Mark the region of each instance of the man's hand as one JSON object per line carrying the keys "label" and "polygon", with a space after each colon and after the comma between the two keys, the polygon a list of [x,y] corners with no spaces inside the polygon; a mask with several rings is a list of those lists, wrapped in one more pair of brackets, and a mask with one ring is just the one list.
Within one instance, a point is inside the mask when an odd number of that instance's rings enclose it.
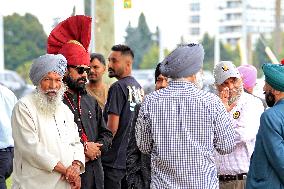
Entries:
{"label": "man's hand", "polygon": [[219,94],[219,96],[225,107],[227,111],[228,112],[229,112],[233,109],[236,104],[236,102],[235,102],[230,105],[228,104],[229,98],[229,88],[227,87],[225,87],[224,90],[222,90]]}
{"label": "man's hand", "polygon": [[70,183],[71,187],[71,189],[80,189],[81,187],[81,177],[80,176],[75,180],[73,180],[75,181]]}
{"label": "man's hand", "polygon": [[80,178],[80,166],[76,164],[69,166],[66,170],[65,179],[70,183],[71,183],[75,182],[78,178],[79,176]]}
{"label": "man's hand", "polygon": [[59,161],[55,167],[54,167],[53,171],[55,171],[63,175],[64,177],[66,173],[66,169],[64,165]]}
{"label": "man's hand", "polygon": [[91,142],[87,142],[87,149],[86,147],[85,152],[86,158],[88,158],[92,160],[94,160],[100,157],[101,155],[101,146],[103,146],[103,144]]}

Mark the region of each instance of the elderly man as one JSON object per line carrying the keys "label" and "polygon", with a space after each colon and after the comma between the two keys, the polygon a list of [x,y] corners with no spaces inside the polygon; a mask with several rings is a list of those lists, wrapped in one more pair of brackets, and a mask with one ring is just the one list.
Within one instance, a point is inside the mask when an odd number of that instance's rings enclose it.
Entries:
{"label": "elderly man", "polygon": [[220,99],[213,94],[201,90],[196,83],[198,83],[196,75],[202,68],[204,53],[203,48],[201,44],[189,44],[180,46],[164,59],[161,65],[161,74],[172,79],[169,83],[168,87],[155,91],[146,96],[142,104],[138,117],[136,125],[136,135],[137,145],[141,152],[151,154],[151,189],[162,188],[218,189],[218,182],[216,166],[214,162],[214,149],[223,154],[230,153],[234,147],[234,139],[235,134],[232,127],[232,123],[226,110]]}
{"label": "elderly man", "polygon": [[79,189],[81,185],[80,172],[84,172],[84,162],[85,162],[83,145],[80,142],[80,138],[77,130],[77,126],[74,122],[73,114],[69,109],[62,101],[65,88],[63,84],[62,79],[66,69],[67,61],[62,55],[58,55],[46,54],[34,60],[30,72],[30,78],[37,89],[31,94],[20,99],[13,109],[12,120],[12,131],[15,144],[14,170],[13,175],[13,189],[35,189],[39,188],[44,189],[66,189],[70,188]]}
{"label": "elderly man", "polygon": [[261,101],[252,95],[244,92],[243,85],[239,71],[231,61],[223,61],[215,66],[214,71],[215,82],[219,96],[230,114],[233,121],[233,125],[236,135],[236,146],[231,154],[224,155],[220,155],[216,153],[216,157],[215,157],[218,170],[220,185],[220,189],[245,189],[245,180],[249,166],[249,162],[254,146],[256,134],[258,130],[260,116],[264,109]]}
{"label": "elderly man", "polygon": [[284,79],[284,66],[276,64],[264,64],[262,68],[265,76],[265,84],[263,88],[265,93],[265,97],[267,104],[270,108],[265,111],[261,116],[260,121],[260,126],[257,134],[254,152],[251,159],[247,180],[247,184],[246,189],[280,189],[284,188],[284,142],[284,132],[283,134],[284,126]]}
{"label": "elderly man", "polygon": [[[104,189],[104,180],[103,169],[101,159],[101,155],[107,151],[111,144],[112,136],[111,132],[107,129],[102,115],[102,111],[97,102],[96,99],[88,94],[85,89],[85,85],[87,81],[87,75],[90,70],[89,66],[90,62],[90,55],[88,51],[88,47],[90,42],[91,18],[86,16],[79,15],[70,17],[58,24],[49,35],[47,48],[49,53],[62,53],[66,58],[68,63],[66,73],[63,79],[69,88],[64,94],[63,102],[67,105],[74,115],[74,120],[78,126],[78,130],[81,140],[84,145],[84,149],[86,160],[85,171],[81,176],[82,189]],[[61,42],[65,40],[65,44]]]}

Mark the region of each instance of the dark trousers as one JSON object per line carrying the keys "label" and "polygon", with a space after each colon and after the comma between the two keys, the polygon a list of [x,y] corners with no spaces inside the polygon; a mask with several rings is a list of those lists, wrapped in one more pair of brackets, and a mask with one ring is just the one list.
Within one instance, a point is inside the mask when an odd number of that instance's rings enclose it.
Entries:
{"label": "dark trousers", "polygon": [[0,149],[0,189],[6,189],[6,179],[11,175],[13,168],[13,148],[8,148],[4,149]]}
{"label": "dark trousers", "polygon": [[85,165],[85,171],[81,176],[81,189],[104,189],[103,175],[103,171],[101,166],[99,170],[98,164],[93,163],[89,162],[88,161]]}
{"label": "dark trousers", "polygon": [[126,170],[124,169],[117,169],[109,167],[104,166],[104,188],[107,189],[127,189],[126,174]]}

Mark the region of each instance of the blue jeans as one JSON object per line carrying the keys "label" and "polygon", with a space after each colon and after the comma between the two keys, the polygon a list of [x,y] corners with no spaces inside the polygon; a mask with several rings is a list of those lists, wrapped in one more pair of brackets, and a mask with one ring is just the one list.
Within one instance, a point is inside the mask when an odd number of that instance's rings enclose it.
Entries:
{"label": "blue jeans", "polygon": [[13,148],[7,148],[5,149],[0,149],[0,189],[7,189],[6,184],[6,179],[11,175],[13,168],[13,159],[14,153]]}

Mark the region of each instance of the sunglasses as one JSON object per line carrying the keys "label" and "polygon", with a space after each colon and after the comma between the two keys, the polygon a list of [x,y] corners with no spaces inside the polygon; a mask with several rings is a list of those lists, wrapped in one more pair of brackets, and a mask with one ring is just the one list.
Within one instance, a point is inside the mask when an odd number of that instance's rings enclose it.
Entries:
{"label": "sunglasses", "polygon": [[85,71],[88,75],[90,71],[90,67],[75,66],[71,66],[73,65],[67,67],[75,68],[77,70],[78,74],[83,74]]}

